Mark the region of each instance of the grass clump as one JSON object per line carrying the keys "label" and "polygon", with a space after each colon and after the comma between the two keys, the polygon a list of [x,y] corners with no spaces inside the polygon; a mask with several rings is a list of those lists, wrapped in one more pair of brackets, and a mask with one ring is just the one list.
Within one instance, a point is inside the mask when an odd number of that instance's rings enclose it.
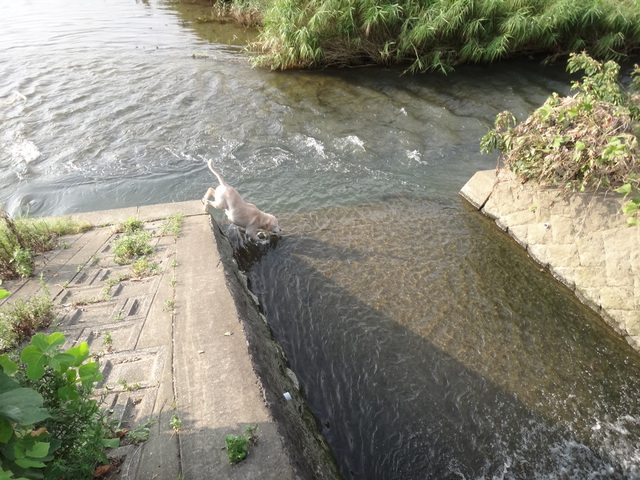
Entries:
{"label": "grass clump", "polygon": [[141,220],[133,218],[129,218],[120,224],[116,226],[115,231],[118,233],[123,233],[127,235],[131,235],[142,230],[144,225],[144,224]]}
{"label": "grass clump", "polygon": [[130,264],[139,259],[155,253],[155,249],[150,243],[152,236],[149,232],[140,231],[135,233],[123,234],[114,241],[114,259],[116,263],[123,265]]}
{"label": "grass clump", "polygon": [[4,210],[0,209],[0,277],[5,280],[18,277],[28,278],[33,274],[35,256],[55,248],[59,237],[64,235],[80,233],[90,229],[92,225],[82,222],[78,222],[68,218],[55,219],[46,221],[21,217],[22,218],[11,218]]}
{"label": "grass clump", "polygon": [[53,302],[45,285],[41,281],[41,294],[30,297],[28,300],[19,299],[10,305],[4,305],[0,310],[0,353],[9,351],[28,339],[38,331],[49,326],[55,318],[55,307]]}
{"label": "grass clump", "polygon": [[[616,188],[622,193],[630,194],[640,186],[640,149],[638,144],[640,112],[640,67],[636,66],[632,74],[631,89],[625,89],[618,82],[619,66],[615,61],[598,62],[586,54],[571,54],[568,64],[568,70],[573,73],[580,71],[586,72],[582,79],[573,83],[572,87],[576,94],[564,98],[554,94],[524,121],[518,124],[511,112],[502,112],[496,119],[495,127],[481,141],[482,151],[490,152],[496,149],[502,153],[501,159],[523,182],[534,180],[544,185],[557,187],[570,191],[584,191],[588,189]],[[624,213],[635,214],[637,210],[630,207]]]}
{"label": "grass clump", "polygon": [[255,60],[256,64],[278,69],[354,65],[371,63],[383,65],[408,63],[411,72],[437,70],[445,72],[462,63],[490,62],[518,55],[544,54],[554,56],[585,50],[598,58],[619,59],[636,51],[640,45],[640,2],[636,0],[627,1],[577,0],[434,0],[426,2],[407,0],[275,0],[264,5],[263,27],[255,49],[260,53]]}

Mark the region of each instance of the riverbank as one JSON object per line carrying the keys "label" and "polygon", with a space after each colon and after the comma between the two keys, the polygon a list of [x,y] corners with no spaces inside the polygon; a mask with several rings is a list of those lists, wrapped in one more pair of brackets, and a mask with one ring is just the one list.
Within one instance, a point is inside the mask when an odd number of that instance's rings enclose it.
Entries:
{"label": "riverbank", "polygon": [[[27,298],[40,290],[40,273],[56,305],[57,320],[54,329],[65,334],[69,346],[85,341],[99,360],[104,378],[96,392],[105,397],[105,406],[125,428],[149,427],[149,439],[137,445],[127,445],[110,452],[114,467],[107,478],[169,479],[184,478],[266,479],[339,478],[330,453],[318,431],[280,346],[274,340],[242,275],[234,265],[230,245],[211,216],[203,212],[198,201],[70,215],[73,219],[92,223],[96,227],[84,233],[61,238],[60,247],[38,258],[34,278],[3,284],[12,294],[6,301]],[[105,287],[129,269],[113,261],[113,242],[117,236],[112,226],[131,218],[142,219],[145,230],[152,234],[159,271],[147,278],[119,280],[106,296]],[[258,443],[250,447],[247,460],[232,466],[224,449],[226,435],[244,435],[246,428],[255,428]],[[176,215],[183,217],[179,235],[161,234],[164,219]]]}
{"label": "riverbank", "polygon": [[556,189],[541,188],[533,182],[523,184],[507,169],[478,171],[460,191],[461,195],[504,230],[526,249],[530,256],[575,293],[580,300],[595,311],[636,350],[640,352],[640,253],[640,229],[627,227],[626,216],[620,211],[624,202],[620,196],[606,193],[563,193]]}

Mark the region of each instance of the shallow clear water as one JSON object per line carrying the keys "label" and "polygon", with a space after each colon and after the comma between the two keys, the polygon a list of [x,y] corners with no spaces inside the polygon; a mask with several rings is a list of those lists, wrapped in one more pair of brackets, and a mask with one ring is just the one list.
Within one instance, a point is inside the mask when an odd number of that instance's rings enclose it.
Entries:
{"label": "shallow clear water", "polygon": [[571,295],[528,259],[523,251],[486,219],[466,206],[456,193],[476,170],[495,167],[496,157],[479,155],[478,143],[498,112],[509,109],[522,119],[553,91],[565,92],[569,83],[562,67],[542,68],[535,61],[459,69],[454,75],[401,76],[401,70],[363,69],[281,73],[250,68],[240,46],[253,32],[197,22],[198,10],[158,2],[41,0],[28,2],[1,1],[0,32],[0,200],[10,212],[42,216],[199,198],[214,181],[200,156],[211,158],[246,199],[277,215],[286,235],[250,270],[251,280],[346,477],[398,479],[443,478],[640,478],[639,422],[640,358]]}

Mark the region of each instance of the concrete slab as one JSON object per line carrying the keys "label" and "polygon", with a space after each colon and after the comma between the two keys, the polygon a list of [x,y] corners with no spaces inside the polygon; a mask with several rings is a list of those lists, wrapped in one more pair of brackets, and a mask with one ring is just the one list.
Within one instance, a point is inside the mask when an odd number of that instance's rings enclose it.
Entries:
{"label": "concrete slab", "polygon": [[485,171],[477,171],[474,175],[464,186],[461,190],[460,193],[463,197],[478,209],[482,208],[490,196],[495,184],[496,178],[495,170],[487,170]]}

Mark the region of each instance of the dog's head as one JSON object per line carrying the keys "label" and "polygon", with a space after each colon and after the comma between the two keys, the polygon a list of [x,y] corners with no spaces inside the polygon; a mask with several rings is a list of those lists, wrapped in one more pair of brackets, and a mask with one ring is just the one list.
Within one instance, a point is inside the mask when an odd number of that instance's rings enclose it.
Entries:
{"label": "dog's head", "polygon": [[265,216],[263,228],[268,231],[271,232],[276,233],[280,233],[281,231],[280,226],[279,228],[278,222],[275,216],[268,214],[265,213]]}

